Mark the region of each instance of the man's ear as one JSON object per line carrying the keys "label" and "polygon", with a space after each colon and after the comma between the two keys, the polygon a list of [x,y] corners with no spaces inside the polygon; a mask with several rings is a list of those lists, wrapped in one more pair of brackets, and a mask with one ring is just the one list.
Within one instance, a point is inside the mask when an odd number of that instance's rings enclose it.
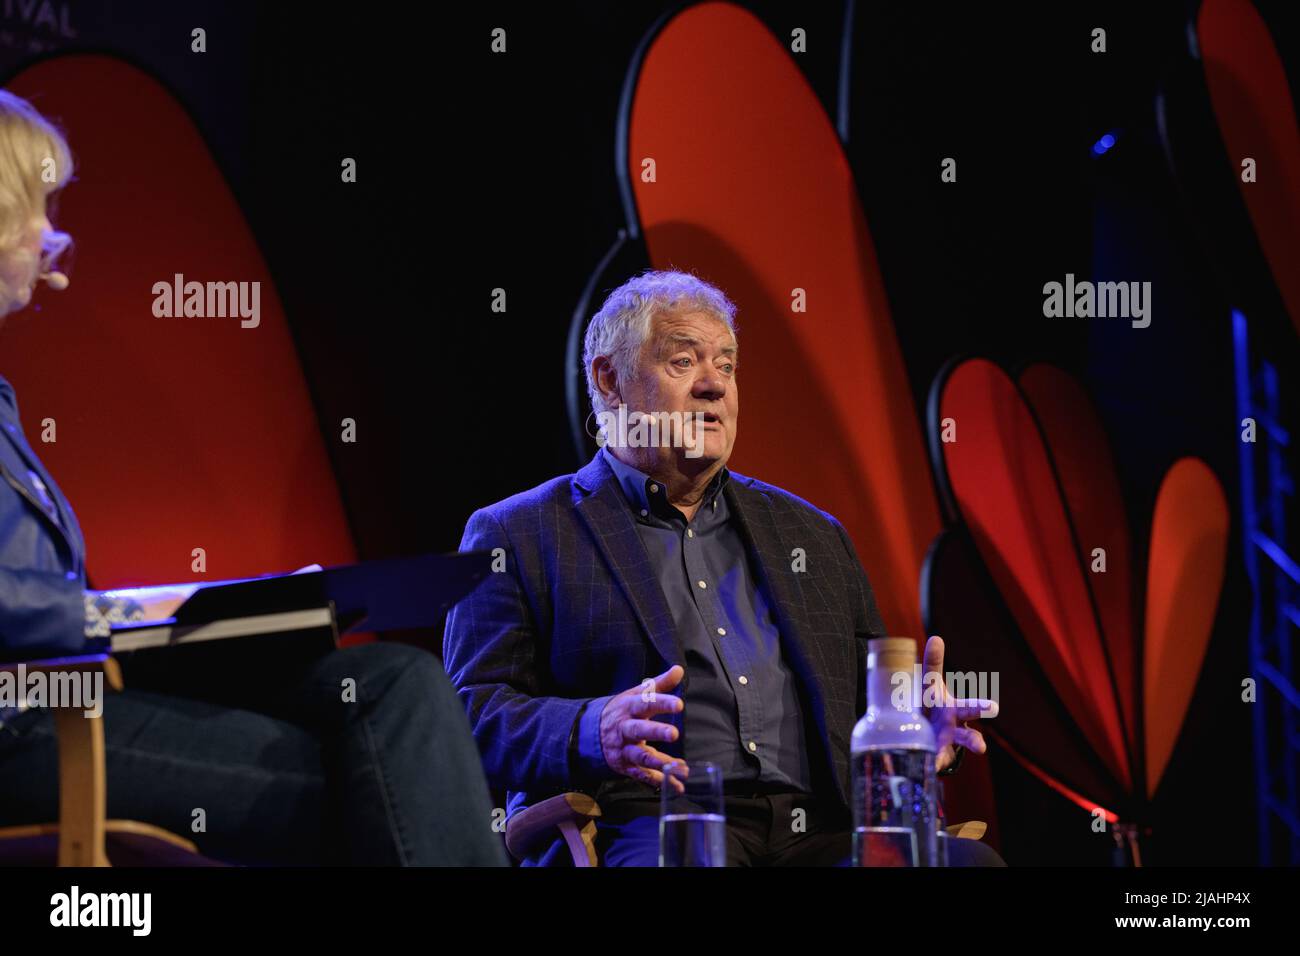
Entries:
{"label": "man's ear", "polygon": [[598,391],[605,400],[607,407],[616,407],[623,402],[619,390],[616,370],[607,356],[597,356],[592,361],[592,377]]}

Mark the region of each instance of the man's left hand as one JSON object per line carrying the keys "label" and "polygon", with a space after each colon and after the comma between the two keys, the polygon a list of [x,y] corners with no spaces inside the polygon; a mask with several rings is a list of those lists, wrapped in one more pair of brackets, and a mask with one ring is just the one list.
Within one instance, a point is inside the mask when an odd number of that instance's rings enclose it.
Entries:
{"label": "man's left hand", "polygon": [[[923,711],[930,721],[936,737],[937,748],[936,771],[941,771],[951,764],[955,758],[954,745],[960,745],[976,753],[984,754],[987,750],[987,745],[980,731],[965,726],[963,722],[997,715],[998,705],[996,701],[981,698],[957,699],[951,695],[943,675],[945,643],[938,635],[928,638],[924,652],[922,700],[928,700],[935,692],[932,688],[942,688],[942,703],[938,706],[924,706]],[[930,678],[931,673],[938,673],[938,678]]]}

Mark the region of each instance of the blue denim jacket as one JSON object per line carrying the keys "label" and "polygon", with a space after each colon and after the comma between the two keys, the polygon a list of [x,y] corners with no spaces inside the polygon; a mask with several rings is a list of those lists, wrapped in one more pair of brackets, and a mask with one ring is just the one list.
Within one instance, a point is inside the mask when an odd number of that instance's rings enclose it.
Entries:
{"label": "blue denim jacket", "polygon": [[67,501],[26,440],[20,423],[15,393],[9,382],[0,376],[0,657],[10,660],[63,656],[85,650],[85,545],[79,525]]}

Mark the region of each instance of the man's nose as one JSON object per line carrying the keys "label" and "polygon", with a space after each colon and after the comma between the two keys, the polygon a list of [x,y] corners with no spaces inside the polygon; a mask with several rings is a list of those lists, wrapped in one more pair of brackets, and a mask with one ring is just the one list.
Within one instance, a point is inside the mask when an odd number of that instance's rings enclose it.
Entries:
{"label": "man's nose", "polygon": [[698,397],[711,397],[718,398],[725,394],[726,386],[726,381],[722,374],[715,369],[705,368],[696,379],[693,386],[693,396]]}

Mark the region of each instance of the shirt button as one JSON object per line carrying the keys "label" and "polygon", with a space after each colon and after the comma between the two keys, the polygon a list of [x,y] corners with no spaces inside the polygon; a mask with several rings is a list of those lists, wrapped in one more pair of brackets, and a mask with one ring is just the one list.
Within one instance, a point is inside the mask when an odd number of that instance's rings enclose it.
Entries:
{"label": "shirt button", "polygon": [[689,529],[687,531],[687,536],[693,539],[694,535],[694,534],[693,530]]}
{"label": "shirt button", "polygon": [[702,580],[698,581],[698,585],[701,589],[705,589],[707,586],[706,582]]}
{"label": "shirt button", "polygon": [[640,511],[640,515],[643,516],[647,516],[649,512],[645,509],[641,509]]}
{"label": "shirt button", "polygon": [[725,628],[721,627],[717,627],[717,633],[720,635],[725,636],[727,632]]}
{"label": "shirt button", "polygon": [[653,482],[650,486],[651,493],[655,493],[659,490],[659,486]]}
{"label": "shirt button", "polygon": [[757,744],[751,740],[748,744],[748,749],[752,752],[757,750]]}
{"label": "shirt button", "polygon": [[743,685],[748,685],[748,678],[742,674],[739,678],[739,683]]}

